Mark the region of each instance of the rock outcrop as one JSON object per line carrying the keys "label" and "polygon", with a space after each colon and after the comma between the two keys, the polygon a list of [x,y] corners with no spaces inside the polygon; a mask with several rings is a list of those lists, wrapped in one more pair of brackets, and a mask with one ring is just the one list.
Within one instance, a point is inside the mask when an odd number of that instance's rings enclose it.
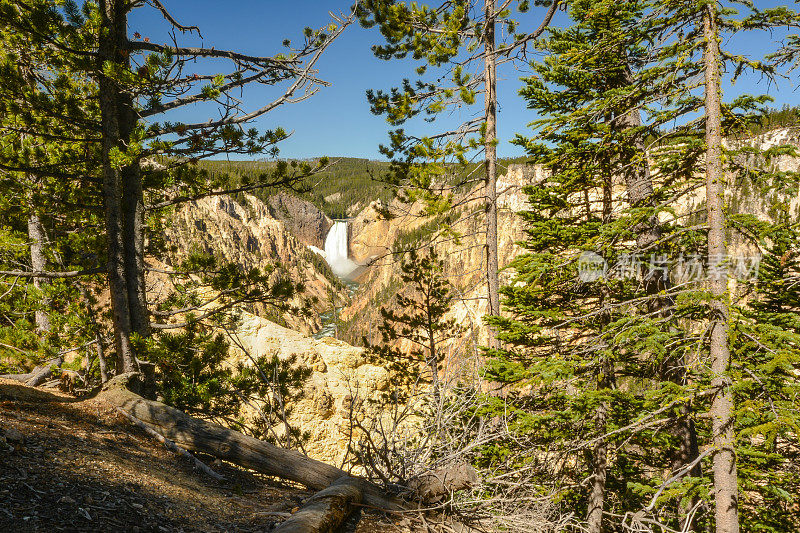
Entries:
{"label": "rock outcrop", "polygon": [[326,236],[333,225],[333,221],[312,203],[289,194],[279,193],[268,198],[267,203],[270,215],[275,219],[284,223],[286,229],[303,244],[323,248]]}
{"label": "rock outcrop", "polygon": [[[304,446],[310,457],[335,465],[341,465],[351,438],[350,408],[353,401],[373,400],[390,387],[390,375],[384,368],[368,363],[362,348],[355,347],[331,337],[324,337],[318,340],[301,334],[249,313],[245,313],[237,335],[239,343],[254,358],[266,355],[277,355],[282,361],[296,356],[297,364],[308,368],[313,372],[304,387],[302,400],[294,404],[289,420],[292,426],[310,434],[309,442]],[[248,364],[249,358],[240,350],[235,361]]]}

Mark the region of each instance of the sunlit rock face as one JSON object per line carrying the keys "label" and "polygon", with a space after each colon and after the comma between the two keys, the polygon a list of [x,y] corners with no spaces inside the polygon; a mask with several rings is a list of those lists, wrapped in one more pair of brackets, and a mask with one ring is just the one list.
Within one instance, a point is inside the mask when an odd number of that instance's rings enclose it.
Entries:
{"label": "sunlit rock face", "polygon": [[284,223],[287,230],[303,244],[320,248],[324,246],[325,240],[335,222],[309,201],[304,200],[290,194],[279,193],[268,197],[267,204],[271,217]]}
{"label": "sunlit rock face", "polygon": [[[387,207],[376,201],[357,214],[351,222],[350,253],[355,261],[372,265],[358,279],[361,285],[351,304],[340,315],[352,323],[344,338],[354,343],[364,335],[373,342],[379,341],[375,324],[380,323],[379,305],[392,302],[385,296],[396,291],[400,268],[399,260],[390,253],[395,242],[405,233],[418,229],[432,219],[423,215],[423,206],[418,203],[407,206],[395,201]],[[488,332],[482,318],[486,311],[485,248],[483,244],[484,228],[483,218],[475,214],[469,216],[466,209],[453,229],[461,235],[460,240],[444,239],[436,245],[437,254],[444,262],[444,270],[455,289],[455,298],[450,314],[465,329],[463,338],[454,340],[452,344],[453,351],[458,349],[475,354],[475,350],[463,349],[486,343]],[[541,167],[512,165],[498,180],[498,256],[501,269],[523,250],[516,244],[524,238],[522,218],[515,213],[528,208],[527,195],[521,190],[525,184],[545,178]],[[470,207],[476,211],[482,211],[481,186],[477,186],[454,200],[457,204],[468,198],[474,199]],[[503,283],[511,279],[513,272],[506,270],[501,273]],[[395,216],[388,220],[380,214],[386,208]]]}
{"label": "sunlit rock face", "polygon": [[[385,369],[368,363],[362,349],[330,337],[317,340],[250,314],[245,314],[237,334],[239,343],[254,357],[276,354],[282,361],[295,355],[297,364],[312,369],[311,377],[305,382],[303,398],[292,406],[293,410],[289,418],[290,424],[304,432],[309,432],[310,438],[304,449],[311,457],[339,466],[344,458],[351,438],[350,425],[351,405],[353,401],[377,399],[390,385],[389,373]],[[249,360],[241,350],[235,348],[236,352],[235,359],[248,364]]]}
{"label": "sunlit rock face", "polygon": [[398,213],[398,217],[388,221],[381,215],[380,210],[384,207],[380,199],[372,202],[355,216],[350,222],[350,254],[353,260],[362,264],[383,256],[391,250],[391,246],[401,229],[411,230],[421,222],[417,212],[412,211],[406,214],[400,213],[398,202],[393,202],[388,208]]}

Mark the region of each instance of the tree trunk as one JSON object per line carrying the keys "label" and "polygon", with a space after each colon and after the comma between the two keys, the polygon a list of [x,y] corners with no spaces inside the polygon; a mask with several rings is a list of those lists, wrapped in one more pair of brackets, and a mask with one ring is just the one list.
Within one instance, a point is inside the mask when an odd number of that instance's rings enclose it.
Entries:
{"label": "tree trunk", "polygon": [[[587,521],[587,533],[599,533],[603,531],[602,526],[608,465],[608,447],[606,439],[600,439],[595,446],[592,455],[592,484],[588,502]],[[615,383],[613,363],[603,357],[600,363],[601,367],[598,378],[598,391],[610,390]],[[610,409],[608,402],[604,401],[599,407],[595,418],[597,427],[598,435],[603,436],[607,431],[607,420]]]}
{"label": "tree trunk", "polygon": [[360,486],[354,482],[354,478],[345,477],[338,480],[328,487],[315,494],[293,515],[272,531],[276,533],[332,533],[337,531],[362,499],[362,494]]}
{"label": "tree trunk", "polygon": [[[672,466],[673,472],[678,472],[696,460],[699,455],[699,448],[696,428],[691,416],[691,407],[687,404],[681,404],[680,409],[681,414],[675,422],[675,427],[670,431],[677,437],[679,445],[674,455]],[[686,498],[684,502],[678,506],[680,529],[683,532],[697,531],[698,527],[696,523],[689,522],[691,512],[697,502],[697,498]],[[699,462],[691,468],[687,474],[698,479],[702,474],[702,469]]]}
{"label": "tree trunk", "polygon": [[[45,232],[38,214],[34,213],[28,217],[28,237],[30,241],[30,245],[31,265],[34,272],[42,272],[46,270],[46,257],[44,251],[44,244],[46,240]],[[49,315],[45,309],[38,309],[35,313],[36,331],[43,336],[50,332],[51,326]],[[33,286],[37,291],[41,291],[45,285],[50,284],[46,278],[33,277]],[[50,300],[46,297],[43,297],[41,304],[45,308],[49,307]]]}
{"label": "tree trunk", "polygon": [[[605,441],[601,441],[594,447],[593,454],[593,473],[591,490],[588,503],[587,524],[587,533],[601,533],[604,505],[605,488],[607,475],[607,455],[608,451]],[[598,419],[604,418],[604,413],[598,413]]]}
{"label": "tree trunk", "polygon": [[[497,110],[495,36],[495,0],[485,0],[484,66],[485,86],[485,116],[486,122],[485,145],[485,173],[486,249],[487,271],[488,315],[500,315],[499,289],[497,191],[497,161],[496,146],[497,142],[496,115]],[[493,328],[489,328],[489,348],[500,348]]]}
{"label": "tree trunk", "polygon": [[[126,225],[125,212],[131,210],[130,199],[123,197],[123,172],[111,158],[115,151],[126,152],[125,139],[121,138],[120,110],[122,91],[117,82],[105,74],[104,67],[110,64],[128,65],[122,46],[126,41],[127,22],[125,2],[121,0],[100,0],[101,29],[99,37],[97,73],[98,77],[102,130],[103,193],[108,253],[108,279],[112,308],[118,373],[137,371],[138,367],[135,350],[131,342],[131,335],[136,331],[130,305],[129,276],[136,276],[135,272],[128,272],[126,267],[132,262],[126,259],[130,254],[126,254],[126,231],[131,225]],[[128,205],[123,205],[122,200],[127,200]],[[132,189],[129,183],[125,190]]]}
{"label": "tree trunk", "polygon": [[[29,193],[28,201],[31,212],[28,218],[28,236],[30,244],[31,267],[34,272],[46,272],[46,261],[45,248],[46,236],[43,225],[34,205],[33,193]],[[19,50],[22,59],[21,64],[21,73],[27,87],[36,93],[36,81],[30,61],[25,50]],[[49,315],[45,309],[35,311],[35,320],[37,333],[42,337],[51,331],[51,325]],[[46,285],[50,283],[47,278],[35,277],[31,281],[35,289],[39,292]],[[25,178],[32,188],[37,182],[36,177],[28,174]],[[50,300],[45,297],[42,302],[44,308],[49,308]],[[27,136],[23,132],[21,139],[23,146]]]}
{"label": "tree trunk", "polygon": [[[150,337],[150,328],[146,300],[144,254],[145,232],[144,219],[144,203],[141,170],[137,161],[122,169],[122,204],[124,220],[123,231],[126,279],[132,331],[142,337]],[[121,119],[120,129],[122,142],[127,145],[137,121],[131,97],[125,93],[118,102],[118,114]]]}
{"label": "tree trunk", "polygon": [[455,492],[473,487],[478,481],[478,475],[475,469],[469,464],[465,462],[455,462],[411,478],[407,483],[408,487],[420,501],[433,503],[438,502]]}
{"label": "tree trunk", "polygon": [[434,404],[436,409],[437,427],[440,413],[440,390],[438,370],[438,353],[435,334],[436,335],[433,318],[431,287],[433,280],[429,280],[426,290],[426,332],[428,336],[428,348],[429,352],[427,360],[427,363],[431,372],[431,381]]}
{"label": "tree trunk", "polygon": [[[654,192],[652,178],[647,160],[646,146],[641,136],[637,135],[634,141],[636,150],[641,153],[643,160],[639,165],[631,165],[630,170],[623,173],[629,202],[632,206],[652,206],[652,199]],[[653,215],[647,221],[643,221],[632,229],[636,234],[638,248],[643,249],[658,241],[661,236],[657,215]],[[631,129],[641,127],[642,123],[639,108],[632,108],[622,116],[620,122],[622,127]],[[633,83],[632,77],[628,77],[627,83]]]}
{"label": "tree trunk", "polygon": [[733,412],[733,400],[727,373],[730,359],[728,327],[729,314],[727,288],[728,277],[726,257],[727,253],[724,208],[724,183],[721,118],[721,101],[719,36],[715,3],[705,6],[703,14],[705,89],[706,140],[706,195],[708,219],[708,268],[711,294],[710,345],[713,397],[710,414],[712,419],[712,434],[716,529],[717,533],[739,533],[737,477],[734,443]]}
{"label": "tree trunk", "polygon": [[[125,374],[117,376],[106,383],[98,397],[125,411],[179,446],[188,450],[208,454],[253,470],[299,483],[316,490],[324,489],[343,477],[349,477],[346,471],[308,457],[294,450],[284,449],[233,430],[191,417],[176,409],[156,401],[147,400],[128,389],[129,385],[140,385],[140,374]],[[377,486],[361,478],[350,478],[361,490],[366,504],[390,510],[398,510],[402,508],[401,502],[387,495]]]}
{"label": "tree trunk", "polygon": [[98,360],[99,372],[100,370],[101,383],[104,384],[109,380],[109,376],[108,372],[106,359],[105,354],[105,349],[103,345],[103,340],[99,332],[96,335],[96,345]]}
{"label": "tree trunk", "polygon": [[[624,175],[628,199],[631,206],[646,207],[654,207],[653,199],[654,191],[652,177],[647,158],[647,149],[643,138],[637,134],[632,142],[643,160],[637,165],[631,165]],[[674,433],[678,439],[678,447],[673,462],[673,470],[678,471],[695,460],[699,454],[696,429],[691,417],[691,409],[687,403],[681,406],[682,415],[676,420]],[[670,285],[669,275],[658,269],[653,276],[645,279],[645,293],[654,297],[649,307],[651,312],[672,313],[673,303],[671,296],[657,296],[661,291],[669,289]],[[646,249],[658,242],[662,235],[657,213],[633,227],[636,236],[637,248],[641,250]],[[679,361],[666,365],[667,371],[663,378],[681,384],[685,383],[687,362],[682,357]],[[633,108],[621,116],[620,125],[624,128],[639,128],[642,124],[639,108]],[[694,531],[694,527],[684,522],[695,502],[690,502],[678,512],[683,516],[681,526],[687,531]],[[697,463],[688,474],[698,478],[702,473],[701,466]],[[627,69],[625,84],[633,84],[633,74]]]}
{"label": "tree trunk", "polygon": [[225,478],[206,465],[187,451],[148,426],[143,422],[121,408],[116,407],[116,410],[128,418],[134,424],[156,440],[162,443],[167,449],[192,461],[197,469],[202,471],[212,478],[218,481],[224,480]]}

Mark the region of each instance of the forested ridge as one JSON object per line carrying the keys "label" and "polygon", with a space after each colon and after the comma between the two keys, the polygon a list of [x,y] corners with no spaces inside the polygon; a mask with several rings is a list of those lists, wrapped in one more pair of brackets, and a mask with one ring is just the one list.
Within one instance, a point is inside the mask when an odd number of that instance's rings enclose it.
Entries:
{"label": "forested ridge", "polygon": [[[201,28],[174,16],[175,0],[0,0],[0,530],[99,530],[450,531],[720,533],[795,531],[800,520],[800,115],[793,96],[800,56],[800,14],[792,6],[721,0],[456,0],[425,2],[362,0],[324,8],[325,22],[257,51],[218,46]],[[381,159],[338,156],[286,158],[280,152],[294,125],[269,125],[278,108],[286,118],[330,86],[324,61],[349,31],[368,36],[371,54],[397,74],[364,93],[363,106],[386,124],[386,139],[373,139]],[[503,139],[510,97],[527,113],[525,126]],[[504,90],[511,77],[522,82],[513,98]],[[497,157],[509,141],[521,157]],[[142,13],[163,25],[156,36]]]}
{"label": "forested ridge", "polygon": [[[323,169],[311,176],[294,184],[291,192],[311,202],[333,219],[346,218],[353,216],[371,202],[378,200],[387,204],[396,197],[397,191],[387,178],[390,164],[386,161],[371,160],[345,157],[327,156],[311,160],[315,162],[322,160],[327,163]],[[258,176],[275,168],[278,162],[238,161],[221,161],[209,160],[198,163],[198,168],[207,172],[212,180],[226,182],[228,188],[235,188],[248,181],[254,181]],[[466,176],[473,175],[481,164],[473,163],[464,167],[454,164],[452,181],[463,180]],[[260,189],[255,195],[262,199],[283,191],[272,189]],[[511,164],[522,162],[526,159],[521,157],[513,159],[499,159],[498,164],[504,168]]]}

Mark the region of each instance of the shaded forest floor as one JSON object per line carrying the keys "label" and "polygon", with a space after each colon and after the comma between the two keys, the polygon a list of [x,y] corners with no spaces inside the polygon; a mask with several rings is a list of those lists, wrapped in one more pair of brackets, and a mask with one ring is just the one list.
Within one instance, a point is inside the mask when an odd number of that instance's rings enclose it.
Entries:
{"label": "shaded forest floor", "polygon": [[[312,493],[227,464],[215,465],[214,469],[227,479],[218,482],[195,470],[190,460],[177,456],[152,439],[104,402],[90,399],[81,401],[66,395],[32,388],[0,378],[0,437],[7,434],[8,446],[0,440],[0,531],[105,531],[148,532],[245,532],[268,531],[299,506]],[[409,531],[379,517],[365,513],[360,520],[353,518],[344,531],[363,533]]]}

